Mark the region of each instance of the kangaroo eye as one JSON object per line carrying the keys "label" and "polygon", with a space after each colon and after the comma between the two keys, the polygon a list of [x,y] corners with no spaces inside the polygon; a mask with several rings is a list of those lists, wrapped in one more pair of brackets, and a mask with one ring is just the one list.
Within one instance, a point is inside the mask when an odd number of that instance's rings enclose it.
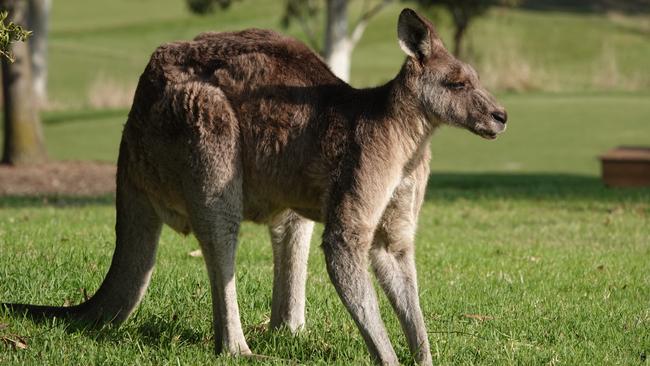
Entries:
{"label": "kangaroo eye", "polygon": [[455,90],[461,90],[465,88],[466,84],[463,82],[448,82],[444,84],[448,89]]}

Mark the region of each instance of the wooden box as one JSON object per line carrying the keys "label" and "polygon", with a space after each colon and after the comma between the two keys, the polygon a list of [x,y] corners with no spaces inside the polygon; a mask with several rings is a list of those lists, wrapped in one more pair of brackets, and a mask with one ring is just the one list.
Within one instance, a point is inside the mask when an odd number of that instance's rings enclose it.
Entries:
{"label": "wooden box", "polygon": [[614,187],[637,187],[650,186],[650,148],[644,147],[621,146],[610,150],[600,157],[602,165],[602,179],[607,186]]}

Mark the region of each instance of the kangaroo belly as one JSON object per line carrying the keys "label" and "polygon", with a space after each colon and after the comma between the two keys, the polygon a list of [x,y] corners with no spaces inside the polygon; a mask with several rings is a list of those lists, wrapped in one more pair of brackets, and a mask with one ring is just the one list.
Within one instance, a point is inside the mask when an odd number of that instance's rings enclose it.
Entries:
{"label": "kangaroo belly", "polygon": [[275,179],[267,176],[265,180],[258,176],[257,179],[244,180],[244,219],[259,223],[267,223],[279,213],[289,208],[300,213],[305,217],[315,221],[320,221],[320,216],[323,190],[316,187],[305,177],[292,177],[287,175],[282,177],[282,179]]}

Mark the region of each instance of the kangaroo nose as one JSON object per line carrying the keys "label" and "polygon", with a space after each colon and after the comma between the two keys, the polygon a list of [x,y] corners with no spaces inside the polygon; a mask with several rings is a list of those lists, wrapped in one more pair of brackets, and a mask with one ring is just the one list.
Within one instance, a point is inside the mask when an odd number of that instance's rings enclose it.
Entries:
{"label": "kangaroo nose", "polygon": [[507,120],[507,114],[505,110],[501,110],[503,111],[496,111],[491,113],[492,117],[497,121],[503,124],[506,124]]}

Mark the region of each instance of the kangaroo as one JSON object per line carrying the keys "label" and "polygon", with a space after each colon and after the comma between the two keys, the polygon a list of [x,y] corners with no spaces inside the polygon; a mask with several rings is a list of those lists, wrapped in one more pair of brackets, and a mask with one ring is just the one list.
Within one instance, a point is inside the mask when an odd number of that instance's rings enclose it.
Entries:
{"label": "kangaroo", "polygon": [[372,357],[380,364],[399,364],[379,312],[377,299],[368,271],[369,263],[401,323],[413,356],[421,364],[432,364],[425,323],[419,303],[414,252],[415,227],[429,173],[429,141],[434,131],[443,124],[461,127],[490,140],[506,129],[507,113],[480,84],[476,71],[447,52],[431,23],[411,9],[401,11],[397,29],[399,44],[407,57],[396,77],[382,86],[357,90],[336,77],[319,57],[300,42],[269,30],[250,29],[238,32],[204,33],[193,40],[162,45],[155,51],[140,78],[121,141],[118,163],[116,203],[116,247],[108,273],[95,295],[78,306],[58,307],[4,303],[4,307],[36,316],[55,316],[95,324],[121,324],[141,301],[150,280],[162,223],[185,235],[193,232],[200,244],[207,267],[211,289],[216,351],[239,355],[252,354],[242,332],[235,285],[235,254],[240,223],[245,220],[266,224],[270,229],[274,261],[271,328],[287,327],[295,332],[303,327],[307,257],[314,221],[325,223],[322,245],[330,280],[357,325]]}

